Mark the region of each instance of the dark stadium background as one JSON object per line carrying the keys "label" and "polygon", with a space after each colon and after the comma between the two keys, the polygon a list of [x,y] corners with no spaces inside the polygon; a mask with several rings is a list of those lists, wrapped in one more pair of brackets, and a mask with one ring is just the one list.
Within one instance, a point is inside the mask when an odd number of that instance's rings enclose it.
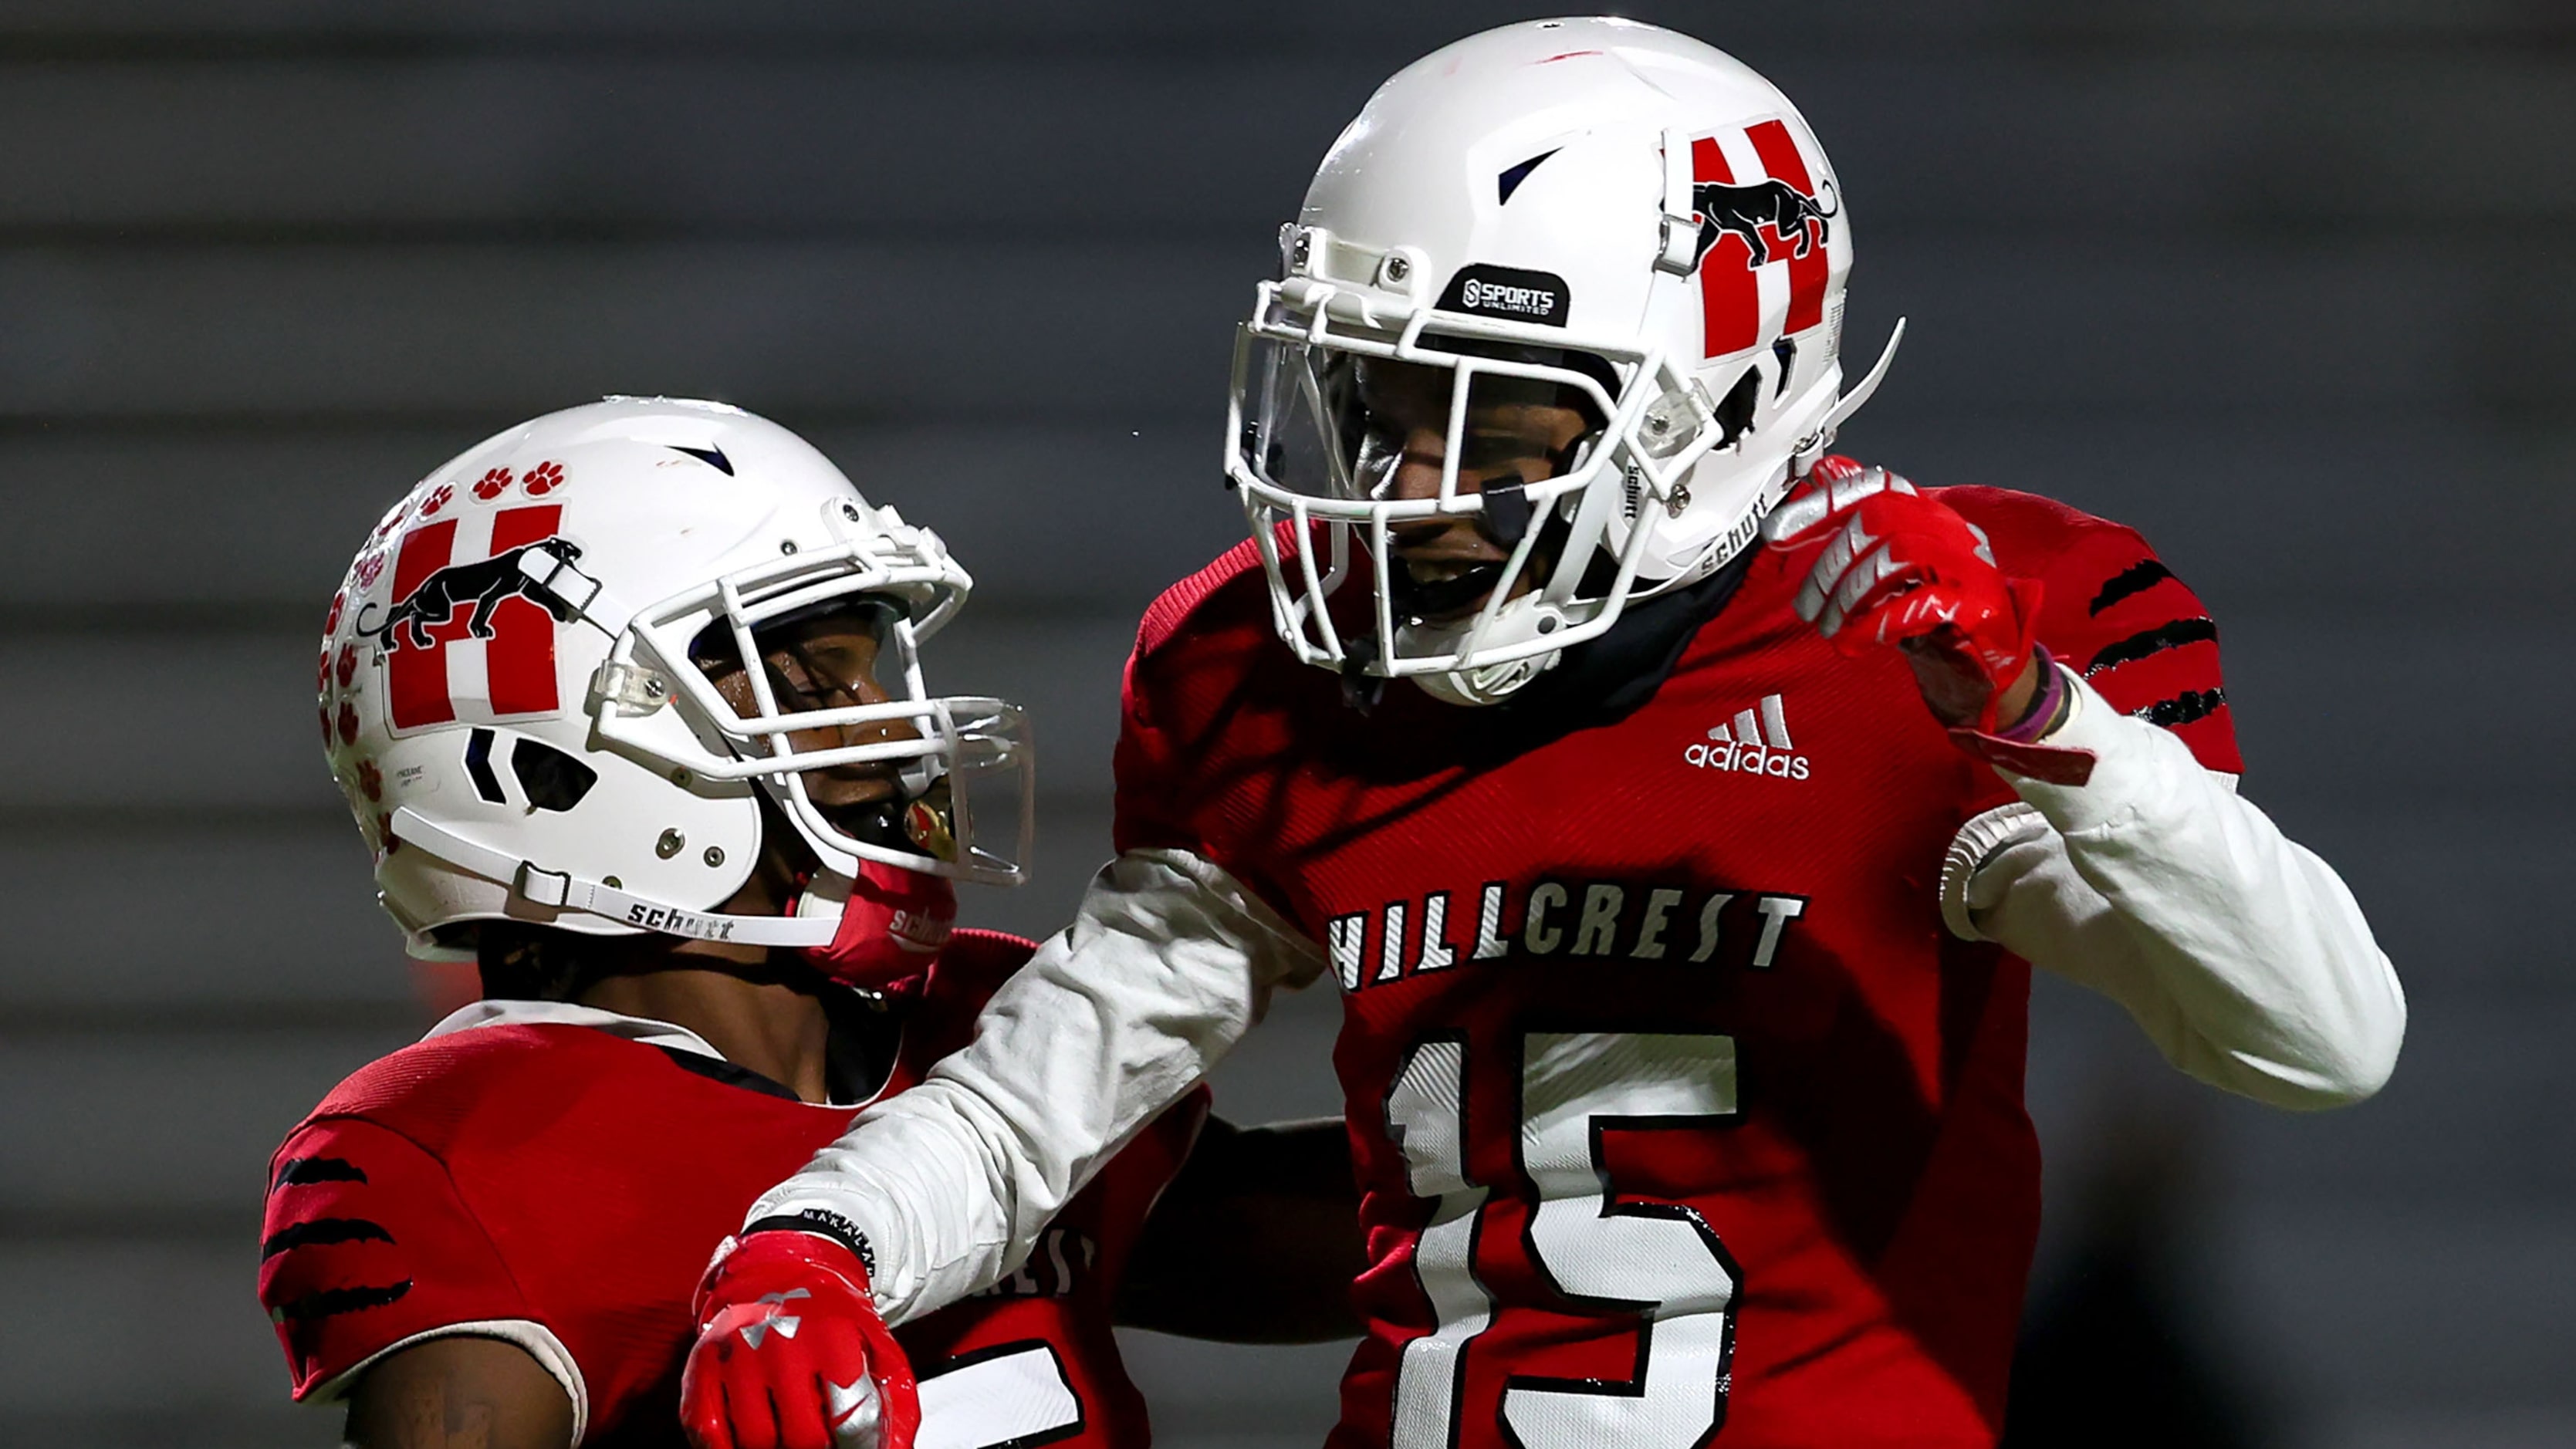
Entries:
{"label": "dark stadium background", "polygon": [[[1216,466],[1228,336],[1321,149],[1384,73],[1456,33],[1529,13],[1509,5],[992,0],[907,5],[577,0],[8,0],[0,5],[0,1333],[0,1441],[13,1445],[329,1445],[337,1414],[295,1410],[252,1289],[263,1159],[282,1131],[342,1073],[417,1033],[424,1015],[313,741],[308,682],[317,620],[353,546],[387,501],[454,451],[512,420],[612,391],[715,395],[804,429],[868,488],[943,530],[984,583],[933,677],[1029,701],[1044,739],[1043,878],[969,911],[1029,931],[1058,922],[1101,854],[1118,665],[1143,602],[1237,534]],[[1849,347],[1864,366],[1900,311],[1913,340],[1847,444],[1929,482],[1980,481],[2047,492],[2140,525],[2221,619],[2254,798],[2344,870],[2406,978],[2414,1023],[2395,1083],[2362,1109],[2304,1120],[2247,1108],[2167,1073],[2112,1007],[2043,981],[2030,1068],[2052,1193],[2016,1442],[2515,1447],[2576,1441],[2576,988],[2568,969],[2576,439],[2576,14],[2561,0],[2184,0],[2118,5],[1811,0],[1801,5],[1638,4],[1745,56],[1798,98],[1839,165],[1860,245]],[[1171,1446],[1311,1446],[1329,1419],[1339,1350],[1212,1350],[1139,1339],[1132,1355]],[[1293,1001],[1221,1077],[1221,1107],[1243,1118],[1329,1111],[1329,996]]]}

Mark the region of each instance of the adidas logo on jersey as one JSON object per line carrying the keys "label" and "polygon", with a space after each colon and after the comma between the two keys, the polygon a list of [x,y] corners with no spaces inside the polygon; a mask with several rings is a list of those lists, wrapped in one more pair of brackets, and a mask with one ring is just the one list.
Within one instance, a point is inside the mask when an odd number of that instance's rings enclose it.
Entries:
{"label": "adidas logo on jersey", "polygon": [[1786,725],[1781,695],[1764,695],[1757,707],[1737,711],[1731,724],[1721,724],[1708,731],[1707,742],[1694,742],[1683,751],[1686,762],[1696,768],[1797,780],[1809,779],[1811,770],[1809,758],[1796,752]]}

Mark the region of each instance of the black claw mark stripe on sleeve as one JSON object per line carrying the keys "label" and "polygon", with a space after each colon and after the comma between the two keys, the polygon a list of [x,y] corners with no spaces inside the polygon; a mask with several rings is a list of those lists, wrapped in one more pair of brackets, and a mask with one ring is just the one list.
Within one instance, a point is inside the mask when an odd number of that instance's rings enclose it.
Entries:
{"label": "black claw mark stripe on sleeve", "polygon": [[346,1159],[323,1157],[289,1158],[281,1164],[271,1189],[287,1186],[337,1182],[367,1183],[368,1179],[364,1171]]}
{"label": "black claw mark stripe on sleeve", "polygon": [[2213,621],[2206,617],[2174,621],[2112,643],[2097,653],[2084,671],[2087,678],[2167,650],[2194,643],[2216,641],[2217,632]]}
{"label": "black claw mark stripe on sleeve", "polygon": [[2203,719],[2226,704],[2223,688],[2203,691],[2189,691],[2134,712],[2134,716],[2158,727],[2171,728]]}
{"label": "black claw mark stripe on sleeve", "polygon": [[2114,605],[2173,577],[2169,568],[2159,560],[2150,558],[2133,565],[2105,582],[2090,604],[2089,614],[2097,616]]}
{"label": "black claw mark stripe on sleeve", "polygon": [[268,1237],[262,1247],[263,1260],[298,1247],[328,1245],[358,1242],[380,1242],[390,1245],[396,1241],[387,1230],[372,1221],[350,1218],[323,1218],[289,1226]]}
{"label": "black claw mark stripe on sleeve", "polygon": [[306,1321],[393,1304],[405,1296],[413,1288],[413,1280],[405,1279],[390,1285],[320,1290],[297,1298],[271,1311],[272,1321]]}

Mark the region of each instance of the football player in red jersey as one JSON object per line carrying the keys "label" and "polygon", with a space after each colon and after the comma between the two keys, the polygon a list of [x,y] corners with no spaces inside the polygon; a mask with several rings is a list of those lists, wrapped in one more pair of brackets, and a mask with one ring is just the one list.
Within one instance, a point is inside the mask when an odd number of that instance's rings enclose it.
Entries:
{"label": "football player in red jersey", "polygon": [[[984,1284],[1093,1171],[1258,1021],[1272,991],[1331,975],[1346,1006],[1337,1054],[1370,1254],[1335,1446],[1993,1445],[2038,1214],[2038,1151],[2021,1096],[2030,964],[2103,990],[2190,1075],[2278,1107],[2317,1108],[2369,1096],[2393,1069],[2405,1013],[2395,975],[2335,872],[2245,801],[2213,624],[2135,532],[2039,498],[1979,487],[1930,490],[1826,451],[1888,363],[1845,390],[1838,352],[1852,220],[1822,150],[1788,99],[1733,59],[1671,31],[1606,19],[1518,24],[1447,46],[1387,81],[1325,159],[1239,344],[1227,463],[1253,537],[1150,609],[1129,667],[1118,761],[1118,847],[1073,925],[997,995],[979,1037],[757,1204],[753,1214],[829,1212],[874,1259],[868,1292],[834,1307],[901,1325]],[[798,1391],[700,1348],[688,1384],[701,1401]],[[757,1440],[723,1421],[690,1421],[708,1449]]]}
{"label": "football player in red jersey", "polygon": [[[260,1288],[303,1398],[348,1398],[350,1443],[384,1448],[679,1444],[678,1372],[703,1322],[740,1353],[809,1354],[845,1323],[800,1312],[837,1243],[799,1231],[761,1233],[719,1271],[731,1288],[792,1268],[799,1278],[727,1319],[692,1307],[710,1252],[756,1194],[969,1039],[978,1009],[1033,947],[1011,936],[951,929],[954,879],[1007,880],[1028,752],[1016,711],[997,700],[927,694],[916,649],[970,586],[936,537],[870,505],[825,459],[780,427],[716,404],[616,399],[534,420],[473,448],[422,482],[368,539],[331,611],[319,682],[333,768],[375,850],[384,902],[422,954],[472,954],[486,997],[338,1086],[272,1159]],[[1244,1132],[1205,1121],[1205,1093],[1187,1093],[1131,1138],[1002,1282],[902,1330],[917,1384],[841,1379],[811,1424],[777,1424],[782,1443],[825,1445],[835,1427],[922,1426],[923,1443],[1145,1445],[1147,1419],[1109,1331],[1122,1287],[1130,1320],[1222,1336],[1339,1332],[1331,1275],[1284,1276],[1204,1310],[1183,1301],[1235,1251],[1210,1225],[1308,1262],[1356,1261],[1337,1130]],[[1139,1232],[1205,1128],[1171,1221],[1140,1251]]]}

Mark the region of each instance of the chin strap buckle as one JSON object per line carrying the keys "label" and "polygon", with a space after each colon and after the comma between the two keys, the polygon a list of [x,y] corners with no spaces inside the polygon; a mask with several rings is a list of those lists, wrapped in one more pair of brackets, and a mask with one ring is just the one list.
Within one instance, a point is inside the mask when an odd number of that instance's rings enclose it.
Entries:
{"label": "chin strap buckle", "polygon": [[543,870],[530,861],[522,860],[513,879],[513,890],[521,897],[535,904],[555,908],[563,908],[570,898],[572,879],[568,873]]}
{"label": "chin strap buckle", "polygon": [[621,607],[600,580],[582,571],[568,559],[544,550],[530,549],[519,554],[518,569],[543,598],[552,600],[563,618],[582,618],[612,636],[621,632],[633,616]]}
{"label": "chin strap buckle", "polygon": [[1659,271],[1687,278],[1696,267],[1700,257],[1699,237],[1703,226],[1692,200],[1693,180],[1689,137],[1677,130],[1666,131],[1663,144],[1664,192],[1659,249],[1652,265]]}

